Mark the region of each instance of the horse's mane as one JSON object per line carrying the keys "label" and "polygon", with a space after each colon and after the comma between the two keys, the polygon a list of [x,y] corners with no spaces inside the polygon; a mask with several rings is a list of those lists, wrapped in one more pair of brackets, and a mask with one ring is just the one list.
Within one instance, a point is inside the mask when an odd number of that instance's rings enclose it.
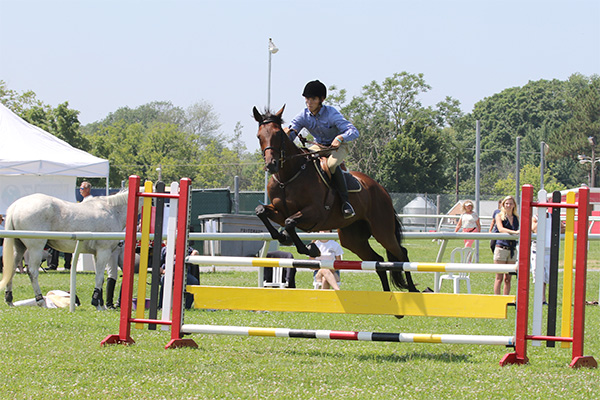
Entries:
{"label": "horse's mane", "polygon": [[128,196],[128,189],[123,189],[116,194],[107,196],[98,196],[91,199],[88,201],[102,201],[106,202],[109,206],[118,206],[122,205],[127,204]]}

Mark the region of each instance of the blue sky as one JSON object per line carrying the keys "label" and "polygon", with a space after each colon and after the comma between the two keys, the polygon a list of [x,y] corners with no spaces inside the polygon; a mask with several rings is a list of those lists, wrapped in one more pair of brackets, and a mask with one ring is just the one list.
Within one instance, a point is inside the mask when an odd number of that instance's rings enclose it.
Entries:
{"label": "blue sky", "polygon": [[251,150],[258,148],[255,136],[257,128],[250,111],[255,104],[262,110],[267,104],[268,40],[270,36],[281,51],[272,56],[271,107],[287,104],[285,118],[289,119],[303,108],[302,89],[307,81],[315,79],[346,89],[350,96],[359,95],[363,86],[374,80],[379,82],[397,72],[423,73],[432,90],[420,98],[425,105],[434,105],[448,96],[459,99],[464,112],[470,112],[475,102],[511,87],[524,85],[530,80],[567,78],[576,71],[589,76],[600,73],[600,0],[538,1],[478,1],[404,0],[338,1],[242,0],[188,1],[0,0],[0,77],[15,91],[33,90],[41,100],[54,106],[65,101],[81,112],[80,121],[84,124],[102,119],[121,106],[135,107],[153,101],[165,100],[183,108],[204,99],[213,105],[222,123],[222,131],[230,135],[238,121],[244,126],[243,138]]}

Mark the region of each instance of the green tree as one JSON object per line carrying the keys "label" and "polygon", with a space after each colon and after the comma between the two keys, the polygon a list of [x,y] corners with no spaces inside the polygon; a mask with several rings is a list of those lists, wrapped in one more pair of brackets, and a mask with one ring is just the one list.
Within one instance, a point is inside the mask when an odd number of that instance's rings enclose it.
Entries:
{"label": "green tree", "polygon": [[223,144],[225,140],[223,136],[219,131],[221,124],[213,106],[209,103],[205,101],[200,101],[188,107],[185,114],[185,122],[182,127],[183,130],[194,136],[199,148],[203,147],[214,141]]}
{"label": "green tree", "polygon": [[9,89],[5,81],[0,80],[0,102],[8,108],[18,115],[22,116],[25,110],[34,106],[43,106],[43,103],[37,99],[36,94],[32,91],[27,91],[20,94],[14,90]]}
{"label": "green tree", "polygon": [[89,142],[86,137],[82,135],[80,128],[80,123],[78,119],[79,111],[68,108],[68,102],[64,102],[51,111],[49,115],[50,117],[50,132],[71,145],[76,148],[84,150],[89,150]]}
{"label": "green tree", "polygon": [[[496,180],[506,178],[509,173],[514,173],[516,136],[521,137],[521,165],[529,164],[534,165],[539,164],[540,141],[544,141],[550,145],[547,168],[564,185],[571,186],[580,183],[585,175],[577,164],[576,153],[572,145],[576,142],[579,149],[584,149],[587,138],[579,135],[579,139],[572,140],[573,133],[565,133],[564,129],[575,114],[574,108],[586,103],[580,98],[597,77],[587,78],[579,74],[574,74],[567,81],[551,80],[531,81],[523,87],[508,88],[499,93],[482,100],[475,105],[473,112],[464,116],[453,126],[474,150],[475,140],[475,122],[478,118],[481,122],[481,162],[482,192],[494,192],[494,184]],[[461,190],[473,187],[475,166],[475,151],[467,151],[461,162],[460,171]],[[600,104],[589,98],[590,109],[600,109]]]}
{"label": "green tree", "polygon": [[[531,184],[534,188],[534,193],[537,193],[540,187],[540,167],[528,164],[520,169],[520,185]],[[516,187],[515,173],[509,173],[507,177],[497,181],[494,186],[494,194],[502,196],[503,195],[514,194]],[[567,189],[565,185],[557,181],[557,180],[551,172],[545,170],[544,175],[544,189],[549,193],[562,190]]]}
{"label": "green tree", "polygon": [[[589,137],[593,138],[596,144],[600,144],[600,76],[594,75],[588,79],[578,76],[573,77],[574,84],[580,89],[573,97],[568,98],[567,105],[571,113],[571,117],[561,128],[553,133],[550,139],[551,147],[555,150],[551,159],[557,162],[557,167],[562,167],[563,181],[571,186],[575,186],[582,182],[584,171],[589,172],[589,163],[582,167],[577,164],[577,156],[581,154],[591,156],[591,147]],[[568,165],[559,161],[565,158],[571,161]]]}
{"label": "green tree", "polygon": [[54,135],[68,143],[73,147],[87,151],[89,147],[89,143],[81,133],[80,128],[80,124],[78,119],[79,111],[70,109],[68,101],[60,104],[55,108],[45,104],[37,98],[33,91],[29,91],[19,94],[16,91],[8,89],[4,81],[0,81],[0,101],[22,118],[28,122]]}
{"label": "green tree", "polygon": [[447,168],[446,145],[441,129],[444,124],[452,124],[460,115],[459,103],[451,98],[440,104],[438,109],[426,108],[422,106],[419,96],[430,89],[422,74],[412,74],[402,72],[385,79],[381,84],[374,81],[364,87],[361,96],[355,97],[342,111],[353,123],[360,132],[360,137],[354,142],[349,159],[350,166],[371,176],[382,183],[389,191],[422,191],[431,189],[438,192],[448,187],[450,182]]}

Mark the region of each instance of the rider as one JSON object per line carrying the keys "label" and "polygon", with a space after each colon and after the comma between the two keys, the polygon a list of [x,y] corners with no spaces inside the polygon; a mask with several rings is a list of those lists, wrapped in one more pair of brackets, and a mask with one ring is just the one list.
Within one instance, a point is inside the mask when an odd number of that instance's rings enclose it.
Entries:
{"label": "rider", "polygon": [[350,151],[349,142],[357,138],[360,134],[353,124],[344,118],[338,110],[331,106],[322,104],[327,95],[327,90],[324,84],[318,80],[307,82],[302,95],[305,99],[307,107],[292,120],[289,127],[285,129],[291,140],[294,140],[302,128],[306,128],[312,135],[318,144],[311,145],[309,149],[313,151],[322,151],[323,147],[329,147],[328,151],[321,153],[328,156],[327,164],[332,174],[332,181],[342,200],[342,213],[345,219],[355,217],[355,212],[348,200],[348,190],[340,166]]}

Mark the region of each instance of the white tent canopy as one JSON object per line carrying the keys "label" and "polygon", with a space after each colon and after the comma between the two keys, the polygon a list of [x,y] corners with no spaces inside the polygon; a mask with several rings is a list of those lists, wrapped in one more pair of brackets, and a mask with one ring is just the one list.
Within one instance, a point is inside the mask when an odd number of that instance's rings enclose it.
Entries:
{"label": "white tent canopy", "polygon": [[19,198],[32,193],[44,193],[70,201],[75,201],[75,186],[77,177],[108,177],[109,171],[109,162],[73,147],[64,141],[33,125],[29,124],[0,103],[0,214],[5,214],[6,210],[11,203]]}

